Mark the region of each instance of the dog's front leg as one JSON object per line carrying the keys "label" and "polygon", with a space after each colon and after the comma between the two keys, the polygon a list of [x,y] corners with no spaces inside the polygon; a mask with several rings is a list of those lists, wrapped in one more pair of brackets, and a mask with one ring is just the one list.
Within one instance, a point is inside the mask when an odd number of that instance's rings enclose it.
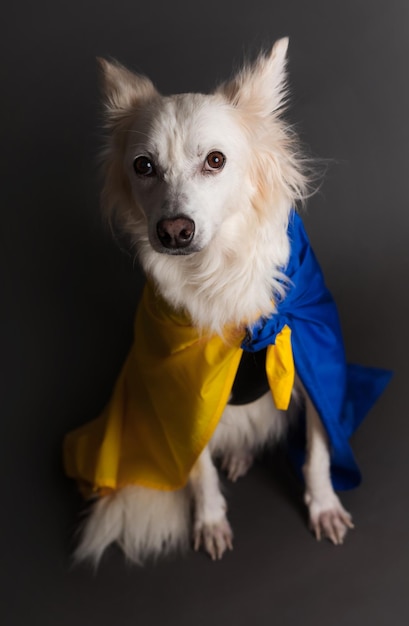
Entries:
{"label": "dog's front leg", "polygon": [[307,393],[305,393],[307,429],[307,456],[303,471],[306,483],[305,502],[309,510],[310,525],[318,541],[323,536],[327,537],[336,545],[342,544],[348,529],[353,527],[351,516],[343,507],[332,486],[330,475],[330,459],[327,435],[320,419]]}
{"label": "dog's front leg", "polygon": [[209,449],[206,447],[193,467],[189,478],[194,500],[194,532],[193,541],[195,551],[203,546],[213,560],[220,559],[225,551],[232,548],[232,531],[226,516],[227,505],[225,499],[221,493],[217,471],[212,461]]}

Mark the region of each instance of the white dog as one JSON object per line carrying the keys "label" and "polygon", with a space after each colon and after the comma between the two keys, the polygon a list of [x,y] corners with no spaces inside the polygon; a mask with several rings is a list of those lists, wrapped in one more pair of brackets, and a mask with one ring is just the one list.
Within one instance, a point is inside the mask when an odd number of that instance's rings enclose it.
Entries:
{"label": "white dog", "polygon": [[[271,318],[276,313],[275,301],[284,300],[290,282],[284,277],[291,246],[288,228],[294,206],[306,197],[308,183],[295,136],[281,116],[286,97],[285,68],[288,39],[280,39],[273,48],[209,95],[187,94],[162,97],[147,77],[134,74],[118,64],[101,60],[108,138],[103,156],[104,168],[103,206],[109,218],[114,218],[131,237],[140,261],[153,289],[172,311],[183,311],[201,336],[211,334],[224,338],[227,328],[243,329],[255,320]],[[221,492],[214,459],[219,458],[232,481],[245,474],[257,452],[268,443],[274,443],[286,434],[289,422],[286,411],[277,409],[270,390],[255,400],[251,398],[243,404],[228,404],[210,439],[191,468],[186,486],[176,489],[155,489],[139,484],[120,485],[117,489],[100,491],[85,524],[76,557],[97,562],[108,545],[116,540],[130,559],[140,563],[144,558],[188,543],[191,538],[195,550],[202,547],[215,560],[232,547],[233,536],[226,514],[226,501]],[[311,526],[317,539],[323,536],[340,545],[352,523],[350,514],[343,508],[331,481],[328,435],[299,375],[295,377],[295,394],[304,397],[306,420],[306,457],[303,467],[305,498]],[[155,393],[161,394],[160,379]]]}

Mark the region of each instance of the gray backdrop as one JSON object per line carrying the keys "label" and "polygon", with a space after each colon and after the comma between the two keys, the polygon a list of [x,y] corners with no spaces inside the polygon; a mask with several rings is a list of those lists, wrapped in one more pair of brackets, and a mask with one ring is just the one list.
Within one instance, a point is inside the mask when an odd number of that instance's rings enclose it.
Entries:
{"label": "gray backdrop", "polygon": [[[171,625],[257,625],[406,626],[409,622],[408,572],[409,568],[408,476],[409,422],[403,395],[409,378],[405,352],[408,347],[408,113],[409,3],[405,0],[260,0],[228,2],[91,0],[23,2],[2,9],[1,28],[1,320],[1,400],[2,528],[0,621],[8,626]],[[98,209],[99,186],[96,159],[99,142],[98,96],[95,55],[112,56],[151,77],[163,92],[208,90],[243,59],[287,33],[290,37],[289,66],[293,96],[290,115],[312,155],[330,160],[321,190],[308,204],[306,224],[330,286],[338,302],[350,360],[394,369],[394,380],[352,441],[365,479],[360,489],[345,494],[344,503],[352,512],[357,526],[342,548],[315,542],[306,527],[300,489],[282,456],[266,457],[234,487],[226,485],[236,549],[216,565],[202,554],[169,558],[141,569],[126,565],[117,549],[109,550],[96,576],[85,567],[71,568],[70,553],[81,502],[74,484],[62,475],[61,442],[65,432],[99,414],[130,344],[132,319],[141,284],[140,274],[101,225]]]}

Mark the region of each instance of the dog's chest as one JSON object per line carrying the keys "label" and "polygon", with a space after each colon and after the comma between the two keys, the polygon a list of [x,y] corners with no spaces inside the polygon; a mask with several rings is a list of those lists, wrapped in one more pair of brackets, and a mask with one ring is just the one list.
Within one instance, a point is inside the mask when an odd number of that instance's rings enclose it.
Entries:
{"label": "dog's chest", "polygon": [[237,405],[241,405],[256,401],[269,390],[269,385],[265,369],[266,359],[266,348],[255,352],[248,352],[244,351],[240,363],[232,389],[231,396],[228,404]]}

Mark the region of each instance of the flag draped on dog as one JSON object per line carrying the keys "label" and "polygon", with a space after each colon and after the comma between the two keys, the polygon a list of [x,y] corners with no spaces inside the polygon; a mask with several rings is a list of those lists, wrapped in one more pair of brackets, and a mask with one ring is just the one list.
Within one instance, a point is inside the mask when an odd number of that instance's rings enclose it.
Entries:
{"label": "flag draped on dog", "polygon": [[[155,291],[154,286],[148,282],[136,315],[134,343],[115,385],[111,399],[100,417],[67,435],[64,445],[64,460],[67,474],[78,481],[85,494],[102,494],[127,485],[140,485],[154,489],[175,490],[185,486],[192,467],[214,432],[228,401],[243,351],[256,351],[267,347],[266,373],[276,407],[284,410],[288,408],[296,370],[318,413],[328,435],[331,457],[331,476],[335,489],[346,489],[359,484],[360,474],[349,443],[350,437],[389,381],[390,373],[384,370],[347,365],[336,306],[326,286],[300,217],[294,212],[291,216],[288,233],[291,244],[291,256],[284,272],[288,280],[286,296],[275,302],[276,313],[247,327],[225,329],[224,336],[199,334],[184,313],[172,310]],[[302,464],[306,446],[298,444],[304,435],[298,431],[290,434],[290,453],[299,468]]]}

